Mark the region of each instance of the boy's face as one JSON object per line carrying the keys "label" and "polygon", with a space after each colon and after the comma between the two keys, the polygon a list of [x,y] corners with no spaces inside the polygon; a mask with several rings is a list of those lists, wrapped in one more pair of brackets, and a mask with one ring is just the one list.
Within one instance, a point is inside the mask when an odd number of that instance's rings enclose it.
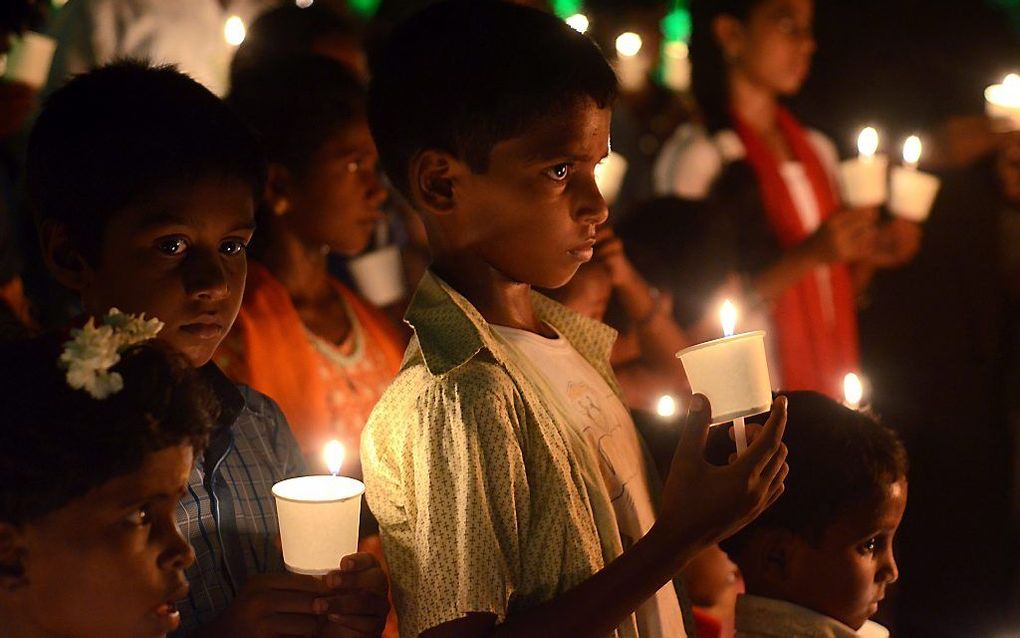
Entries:
{"label": "boy's face", "polygon": [[607,156],[609,147],[610,110],[598,107],[592,100],[583,100],[540,121],[524,135],[498,143],[490,154],[488,170],[480,175],[466,170],[454,183],[456,208],[447,224],[457,236],[456,243],[511,280],[545,288],[557,288],[569,281],[580,265],[591,260],[597,227],[608,217],[608,208],[595,183],[594,170],[597,163]]}
{"label": "boy's face", "polygon": [[792,602],[815,610],[838,620],[856,630],[877,611],[879,602],[884,598],[886,586],[899,578],[893,552],[893,540],[906,506],[907,484],[904,479],[889,485],[880,504],[862,505],[845,512],[827,529],[821,542],[817,545],[797,538],[788,566],[787,598]]}
{"label": "boy's face", "polygon": [[96,264],[88,266],[80,291],[84,308],[89,315],[102,315],[113,306],[127,313],[143,313],[166,323],[159,337],[181,352],[197,367],[207,363],[235,320],[240,306],[247,271],[246,249],[255,227],[251,189],[239,179],[211,177],[183,187],[170,189],[142,204],[130,206],[110,218],[104,233]]}
{"label": "boy's face", "polygon": [[304,243],[315,246],[327,246],[340,254],[353,255],[364,250],[382,216],[379,208],[388,196],[377,175],[378,154],[366,122],[362,121],[329,139],[311,158],[305,170],[294,178],[291,200],[292,207],[284,220]]}
{"label": "boy's face", "polygon": [[184,569],[194,561],[194,553],[177,528],[175,517],[178,503],[185,490],[194,454],[189,443],[149,454],[140,470],[111,480],[65,506],[22,528],[24,585],[9,592],[10,607],[19,623],[36,630],[37,635],[107,638],[115,636],[158,637],[176,629],[181,619],[173,604],[187,595]]}

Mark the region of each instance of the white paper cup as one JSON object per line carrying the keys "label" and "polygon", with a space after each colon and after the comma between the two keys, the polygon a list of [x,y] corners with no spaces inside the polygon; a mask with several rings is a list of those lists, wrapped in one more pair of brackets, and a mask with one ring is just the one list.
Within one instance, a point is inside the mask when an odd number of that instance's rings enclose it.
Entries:
{"label": "white paper cup", "polygon": [[860,208],[880,206],[886,202],[888,194],[888,156],[878,154],[869,159],[855,158],[843,161],[840,165],[838,174],[843,200],[848,205],[855,208]]}
{"label": "white paper cup", "polygon": [[919,171],[897,166],[892,169],[891,180],[891,195],[889,205],[889,210],[898,217],[915,222],[924,222],[928,217],[940,187],[940,180],[936,176]]}
{"label": "white paper cup", "polygon": [[12,46],[7,56],[4,78],[10,81],[21,82],[37,89],[41,88],[45,85],[57,43],[55,39],[35,32],[25,32],[22,36],[15,38]]}
{"label": "white paper cup", "polygon": [[344,556],[357,552],[360,522],[361,500],[365,488],[362,482],[352,478],[327,475],[317,475],[292,478],[277,483],[271,488],[276,501],[284,561],[288,571],[301,574],[322,575],[339,568],[340,561]]}
{"label": "white paper cup", "polygon": [[764,341],[765,331],[756,331],[723,338],[689,347],[678,353],[693,392],[705,395],[711,403],[713,425],[732,421],[737,418],[750,416],[769,411],[772,401],[772,390],[769,375]]}
{"label": "white paper cup", "polygon": [[390,245],[349,260],[348,265],[351,274],[361,294],[373,304],[380,307],[389,305],[403,298],[406,293],[402,259],[399,247]]}

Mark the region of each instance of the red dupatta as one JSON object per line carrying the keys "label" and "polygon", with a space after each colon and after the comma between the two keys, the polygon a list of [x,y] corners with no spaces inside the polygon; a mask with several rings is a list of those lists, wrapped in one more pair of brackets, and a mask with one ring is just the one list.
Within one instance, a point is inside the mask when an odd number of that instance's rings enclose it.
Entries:
{"label": "red dupatta", "polygon": [[[773,305],[772,316],[780,358],[783,390],[814,390],[842,400],[842,379],[845,374],[858,369],[858,338],[853,286],[848,266],[841,263],[828,265],[834,312],[827,318],[816,272],[810,272],[780,295]],[[761,138],[736,113],[732,113],[734,128],[746,150],[746,158],[756,175],[768,221],[784,251],[804,241],[811,234],[803,225],[792,196],[781,174],[778,160]],[[784,108],[777,109],[777,123],[796,160],[801,164],[810,183],[817,202],[821,221],[827,219],[839,206],[831,181],[800,125]]]}

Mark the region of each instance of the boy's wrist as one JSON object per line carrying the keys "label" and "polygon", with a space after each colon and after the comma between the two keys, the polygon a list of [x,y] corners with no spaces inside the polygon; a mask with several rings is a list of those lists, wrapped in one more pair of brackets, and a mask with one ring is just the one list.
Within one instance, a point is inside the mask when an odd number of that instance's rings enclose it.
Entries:
{"label": "boy's wrist", "polygon": [[691,531],[683,526],[667,526],[657,521],[642,540],[651,545],[653,552],[665,563],[669,564],[674,573],[678,573],[696,554],[713,543],[700,538]]}

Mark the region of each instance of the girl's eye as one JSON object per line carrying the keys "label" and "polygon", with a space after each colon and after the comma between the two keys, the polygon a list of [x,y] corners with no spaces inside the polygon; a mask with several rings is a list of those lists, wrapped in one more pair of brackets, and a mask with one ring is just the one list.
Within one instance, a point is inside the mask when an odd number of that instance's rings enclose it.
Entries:
{"label": "girl's eye", "polygon": [[148,506],[143,506],[130,514],[128,518],[128,522],[137,526],[144,526],[150,524],[150,514]]}
{"label": "girl's eye", "polygon": [[175,256],[180,254],[187,248],[187,243],[185,239],[178,237],[172,237],[159,240],[156,248],[165,254]]}
{"label": "girl's eye", "polygon": [[860,548],[862,553],[866,554],[875,552],[878,547],[879,543],[879,538],[871,538],[866,541],[862,544]]}
{"label": "girl's eye", "polygon": [[554,166],[548,169],[544,172],[546,176],[558,182],[563,181],[569,176],[571,167],[570,164],[563,163]]}
{"label": "girl's eye", "polygon": [[245,252],[248,246],[244,242],[236,240],[230,240],[222,243],[221,246],[221,252],[229,256],[233,256],[241,254]]}

